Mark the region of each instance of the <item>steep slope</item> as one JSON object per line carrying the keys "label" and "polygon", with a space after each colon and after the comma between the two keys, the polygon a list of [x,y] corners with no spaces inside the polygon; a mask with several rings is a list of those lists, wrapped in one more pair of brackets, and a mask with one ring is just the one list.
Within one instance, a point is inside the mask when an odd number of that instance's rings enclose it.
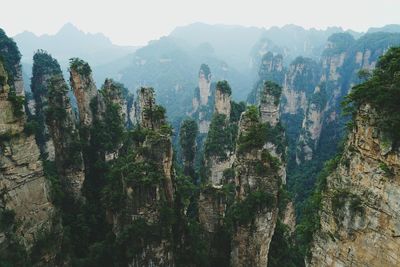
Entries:
{"label": "steep slope", "polygon": [[215,96],[215,83],[212,83],[212,74],[210,69],[208,65],[202,64],[199,71],[198,87],[196,87],[193,99],[192,100],[192,109],[188,114],[198,122],[200,134],[204,134],[208,133],[213,112],[214,108]]}
{"label": "steep slope", "polygon": [[253,266],[267,266],[269,247],[273,234],[277,219],[277,195],[281,178],[277,174],[277,162],[267,149],[263,149],[258,146],[248,145],[249,139],[256,129],[261,126],[256,110],[252,109],[243,114],[240,123],[239,130],[238,151],[234,165],[237,203],[233,207],[231,212],[235,214],[236,218],[236,228],[233,234],[232,243],[231,262],[233,266],[245,266],[249,264]]}
{"label": "steep slope", "polygon": [[48,127],[46,123],[45,112],[48,106],[48,93],[50,80],[53,75],[63,74],[57,61],[52,58],[49,54],[44,51],[38,51],[33,58],[33,63],[31,83],[31,91],[33,96],[34,114],[38,123],[38,131],[35,135],[41,151],[42,157],[52,161],[54,161],[55,155],[53,140],[51,139]]}
{"label": "steep slope", "polygon": [[48,126],[53,142],[55,149],[55,161],[58,173],[61,179],[65,192],[73,198],[76,199],[80,199],[82,195],[81,193],[85,177],[84,165],[79,133],[75,123],[75,116],[70,103],[70,100],[67,94],[68,92],[68,87],[62,75],[61,71],[50,78],[48,89],[48,107],[45,111],[46,122]]}
{"label": "steep slope", "polygon": [[326,187],[322,194],[322,200],[319,215],[320,229],[314,235],[309,262],[309,266],[399,266],[400,260],[397,253],[400,247],[399,236],[399,222],[398,218],[400,210],[398,203],[399,196],[400,158],[398,129],[400,125],[398,117],[399,87],[398,75],[400,54],[399,48],[389,50],[385,56],[381,58],[373,75],[368,81],[354,88],[348,99],[354,105],[353,128],[349,135],[344,151],[336,168],[326,179]]}
{"label": "steep slope", "polygon": [[[0,265],[26,264],[27,256],[41,236],[49,232],[57,223],[56,212],[50,198],[50,186],[45,176],[42,163],[39,158],[40,154],[31,126],[26,120],[26,115],[23,109],[23,97],[19,87],[20,85],[19,75],[21,71],[19,63],[19,52],[14,42],[4,35],[0,37],[0,138],[0,188],[1,192],[0,211],[1,224],[0,259]],[[52,262],[54,255],[49,253],[41,264],[45,265]],[[41,254],[36,255],[40,260]]]}
{"label": "steep slope", "polygon": [[230,86],[224,82],[218,82],[215,95],[215,109],[209,132],[205,143],[204,156],[204,164],[201,174],[202,181],[201,190],[198,202],[199,208],[199,222],[204,227],[206,241],[209,245],[210,264],[222,266],[245,266],[249,264],[253,266],[263,266],[267,265],[269,247],[278,217],[278,192],[281,184],[285,183],[285,168],[283,162],[285,151],[283,131],[279,123],[279,101],[281,89],[278,85],[271,83],[266,83],[262,92],[260,107],[250,106],[245,113],[232,111],[238,108],[236,103],[230,101]]}

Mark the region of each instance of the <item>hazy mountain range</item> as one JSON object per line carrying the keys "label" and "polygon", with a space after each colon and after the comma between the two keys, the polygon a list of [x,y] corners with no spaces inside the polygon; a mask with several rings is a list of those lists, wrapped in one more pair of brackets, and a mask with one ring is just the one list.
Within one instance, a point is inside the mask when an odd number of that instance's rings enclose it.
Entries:
{"label": "hazy mountain range", "polygon": [[[95,81],[99,87],[107,77],[123,82],[127,88],[134,90],[141,86],[153,86],[159,95],[161,104],[169,106],[174,103],[179,103],[178,109],[168,109],[175,110],[177,114],[182,114],[189,104],[194,90],[197,85],[198,69],[202,63],[210,65],[213,80],[226,79],[230,81],[235,99],[245,99],[257,77],[257,73],[262,55],[269,51],[282,54],[287,65],[299,55],[316,59],[320,56],[328,37],[334,33],[345,32],[341,27],[331,27],[324,30],[307,29],[294,25],[288,25],[281,27],[262,28],[231,25],[210,25],[202,23],[196,23],[185,26],[178,27],[167,36],[151,41],[145,47],[127,46],[119,46],[112,43],[110,39],[100,33],[95,34],[85,33],[70,23],[66,23],[55,35],[45,35],[39,36],[27,31],[14,36],[23,56],[22,61],[26,88],[30,83],[32,56],[36,50],[43,49],[52,54],[60,63],[65,73],[67,69],[69,58],[79,57],[89,62],[93,69]],[[382,28],[371,28],[369,32],[385,31],[392,32],[400,32],[400,25],[388,25]],[[352,31],[347,31],[357,39],[364,33]]]}

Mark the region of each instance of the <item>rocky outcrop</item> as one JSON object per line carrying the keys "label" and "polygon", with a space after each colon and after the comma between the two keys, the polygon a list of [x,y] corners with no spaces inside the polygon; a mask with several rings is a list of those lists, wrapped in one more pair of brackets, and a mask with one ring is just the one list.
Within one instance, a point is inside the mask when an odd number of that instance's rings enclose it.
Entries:
{"label": "rocky outcrop", "polygon": [[[97,99],[98,91],[94,82],[89,64],[79,59],[76,58],[71,60],[69,72],[70,72],[70,84],[76,99],[78,107],[79,113],[80,122],[81,126],[89,127],[93,124],[94,116],[91,105],[94,105],[94,100]],[[97,101],[98,105],[100,104],[100,101]]]}
{"label": "rocky outcrop", "polygon": [[268,53],[264,54],[260,63],[258,74],[258,80],[253,89],[249,95],[247,101],[252,104],[258,104],[260,101],[261,92],[263,88],[264,82],[269,81],[282,85],[285,77],[286,70],[283,65],[283,57],[279,54],[275,55],[269,51]]}
{"label": "rocky outcrop", "polygon": [[199,71],[199,92],[200,98],[199,105],[203,106],[208,104],[208,99],[211,94],[211,74],[210,70],[208,66],[204,64],[202,64]]}
{"label": "rocky outcrop", "polygon": [[204,134],[208,133],[214,108],[214,95],[215,85],[211,81],[211,77],[212,77],[210,69],[208,65],[202,64],[199,71],[199,76],[198,87],[196,88],[195,95],[192,101],[192,111],[188,114],[198,121],[200,134]]}
{"label": "rocky outcrop", "polygon": [[296,160],[298,164],[306,162],[322,154],[329,157],[335,155],[337,144],[343,136],[344,120],[340,119],[341,109],[340,103],[349,92],[353,85],[360,83],[362,81],[358,75],[359,70],[365,70],[370,71],[374,68],[379,57],[391,46],[400,44],[400,36],[387,33],[377,33],[367,34],[357,40],[347,33],[332,34],[329,38],[321,58],[321,76],[319,82],[308,99],[308,104],[307,111],[302,126],[302,133],[299,138],[298,145],[300,149],[296,152]]}
{"label": "rocky outcrop", "polygon": [[278,54],[276,55],[272,54],[274,53],[268,52],[262,58],[259,70],[259,77],[263,79],[264,80],[269,80],[278,83],[282,83],[283,73],[284,75],[283,59],[282,55]]}
{"label": "rocky outcrop", "polygon": [[[132,164],[133,168],[129,179],[123,179],[123,188],[126,198],[123,211],[115,217],[119,218],[115,223],[119,225],[114,229],[120,229],[135,224],[143,222],[157,229],[165,224],[163,231],[172,231],[167,222],[163,221],[167,215],[166,213],[174,207],[175,197],[175,190],[174,179],[175,175],[173,167],[173,153],[171,137],[171,132],[166,124],[165,111],[161,106],[156,105],[154,95],[154,90],[151,88],[141,88],[138,92],[138,96],[136,104],[136,113],[139,125],[138,125],[144,136],[144,140],[135,145]],[[171,245],[171,240],[164,236],[160,236],[154,240],[145,240],[146,246],[142,247],[141,252],[132,256],[131,266],[174,266],[174,259]],[[117,230],[117,235],[122,234]]]}
{"label": "rocky outcrop", "polygon": [[[333,35],[329,38],[322,56],[321,63],[321,74],[318,85],[315,84],[315,88],[308,98],[308,105],[302,125],[302,132],[299,137],[298,142],[298,148],[296,155],[296,162],[299,164],[305,161],[310,161],[313,157],[317,149],[324,124],[325,117],[328,112],[340,112],[338,105],[339,97],[343,97],[340,92],[341,92],[342,83],[344,78],[342,72],[349,47],[354,44],[354,39],[351,35],[343,33]],[[331,116],[334,120],[336,115]]]}
{"label": "rocky outcrop", "polygon": [[260,106],[261,122],[270,124],[273,127],[275,127],[279,121],[280,116],[279,111],[279,103],[281,95],[281,88],[279,88],[279,85],[270,82],[266,82],[263,89],[263,92],[261,93]]}
{"label": "rocky outcrop", "polygon": [[153,88],[147,88],[143,87],[137,91],[137,100],[135,103],[135,113],[136,121],[135,119],[136,124],[144,128],[153,129],[159,129],[162,124],[165,123],[164,117],[158,115],[157,117],[158,113],[163,113],[163,107],[155,105],[155,94]]}
{"label": "rocky outcrop", "polygon": [[[230,120],[231,104],[231,93],[230,88],[226,81],[224,82],[218,82],[217,85],[215,95],[215,107],[214,116],[218,116],[224,118],[221,125],[213,125],[214,127],[218,127],[222,131],[229,131]],[[227,150],[223,152],[225,154],[221,157],[220,155],[214,155],[206,159],[206,167],[210,170],[210,174],[209,178],[212,185],[217,186],[221,185],[223,181],[223,172],[231,167],[233,163],[233,147],[231,146],[232,150]],[[218,140],[211,140],[211,142],[216,141]]]}
{"label": "rocky outcrop", "polygon": [[208,233],[214,233],[218,225],[220,225],[225,212],[226,204],[223,197],[219,196],[218,192],[222,189],[223,185],[228,182],[224,176],[225,172],[232,167],[234,159],[234,146],[232,136],[232,126],[230,119],[231,107],[231,90],[229,85],[225,80],[217,83],[215,95],[215,102],[214,113],[209,132],[205,144],[204,167],[204,174],[203,181],[205,189],[200,193],[199,202],[199,220]]}
{"label": "rocky outcrop", "polygon": [[79,134],[75,124],[75,119],[68,95],[68,87],[60,71],[59,73],[52,76],[48,82],[48,106],[46,110],[46,122],[49,128],[55,149],[55,162],[57,167],[57,171],[60,176],[66,192],[74,199],[78,200],[82,198],[81,190],[85,179],[85,175],[82,152],[80,142]]}
{"label": "rocky outcrop", "polygon": [[128,106],[127,100],[128,101],[123,94],[123,89],[122,85],[117,83],[111,79],[106,79],[102,88],[103,95],[102,96],[108,100],[109,100],[111,104],[120,107],[119,110],[119,116],[125,121],[125,125],[127,123],[127,119],[129,116],[130,109],[129,111]]}
{"label": "rocky outcrop", "polygon": [[313,154],[317,147],[320,136],[321,135],[323,119],[323,114],[325,106],[325,91],[317,86],[312,97],[309,101],[306,113],[302,123],[302,128],[303,130],[300,135],[298,141],[298,147],[296,155],[296,162],[299,164],[304,161],[309,161],[313,158]]}
{"label": "rocky outcrop", "polygon": [[[50,230],[55,216],[55,210],[50,200],[49,191],[50,193],[49,185],[45,177],[42,163],[39,158],[40,154],[34,135],[27,133],[24,129],[26,125],[26,117],[24,113],[17,117],[14,111],[16,103],[9,99],[8,93],[12,90],[8,84],[8,76],[2,63],[0,61],[0,169],[0,189],[1,193],[0,206],[0,212],[3,213],[10,210],[15,214],[14,221],[10,223],[15,224],[14,231],[18,238],[27,249],[31,248],[36,238],[41,234]],[[12,227],[3,225],[0,235],[0,244],[3,249],[7,244],[9,236],[7,233]]]}
{"label": "rocky outcrop", "polygon": [[37,141],[43,158],[51,161],[55,161],[55,150],[53,141],[50,135],[48,127],[46,123],[45,112],[48,106],[48,99],[49,81],[53,75],[62,75],[61,69],[57,61],[50,56],[46,51],[37,51],[33,58],[32,76],[31,83],[31,90],[33,95],[34,105],[34,112],[36,116],[36,120],[39,125],[39,130],[36,136]]}
{"label": "rocky outcrop", "polygon": [[[251,109],[243,113],[240,121],[239,132],[239,138],[236,153],[236,158],[233,167],[235,171],[236,199],[235,204],[238,208],[239,215],[232,239],[231,266],[267,266],[269,247],[274,231],[278,216],[277,201],[280,178],[277,171],[276,161],[269,151],[263,145],[255,147],[251,146],[249,147],[243,142],[252,132],[256,130],[261,121],[256,110]],[[244,216],[244,210],[240,209],[245,206],[248,213]]]}
{"label": "rocky outcrop", "polygon": [[398,148],[392,146],[392,142],[380,131],[377,125],[377,113],[368,105],[364,105],[358,110],[353,131],[351,132],[339,164],[334,172],[328,176],[326,189],[323,193],[322,207],[320,211],[320,222],[321,228],[314,236],[309,266],[398,266],[400,262],[398,254],[400,247],[399,209],[400,187],[399,181],[400,173],[400,152]]}
{"label": "rocky outcrop", "polygon": [[283,114],[297,115],[298,114],[304,116],[307,108],[307,102],[310,96],[313,92],[320,79],[320,73],[318,64],[313,60],[308,58],[298,57],[291,63],[285,77],[283,85],[281,112]]}
{"label": "rocky outcrop", "polygon": [[215,95],[215,108],[214,112],[218,114],[222,114],[228,117],[230,116],[231,108],[231,92],[229,91],[224,91],[219,83],[217,83],[217,85]]}
{"label": "rocky outcrop", "polygon": [[289,201],[291,202],[288,202],[283,212],[282,211],[282,215],[281,219],[283,223],[287,226],[288,226],[289,232],[291,234],[293,234],[295,230],[296,226],[296,218],[295,209],[293,201]]}

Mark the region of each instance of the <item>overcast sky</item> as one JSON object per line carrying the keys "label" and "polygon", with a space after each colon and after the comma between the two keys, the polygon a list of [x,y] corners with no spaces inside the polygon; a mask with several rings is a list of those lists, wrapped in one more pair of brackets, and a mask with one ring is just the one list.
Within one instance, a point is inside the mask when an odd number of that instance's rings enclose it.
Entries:
{"label": "overcast sky", "polygon": [[350,28],[359,31],[363,31],[372,26],[382,26],[386,24],[400,24],[400,0],[254,0],[139,0],[1,0],[0,28],[4,29],[8,35],[12,36],[25,30],[31,31],[38,35],[46,33],[53,34],[57,32],[61,26],[69,21],[85,32],[101,32],[110,37],[113,43],[123,45],[142,45],[153,39],[157,39],[161,36],[169,34],[175,27],[189,24],[195,22],[203,22],[213,24],[231,24],[262,27],[281,26],[288,24],[295,24],[305,27],[325,28],[329,26],[341,26],[346,29]]}

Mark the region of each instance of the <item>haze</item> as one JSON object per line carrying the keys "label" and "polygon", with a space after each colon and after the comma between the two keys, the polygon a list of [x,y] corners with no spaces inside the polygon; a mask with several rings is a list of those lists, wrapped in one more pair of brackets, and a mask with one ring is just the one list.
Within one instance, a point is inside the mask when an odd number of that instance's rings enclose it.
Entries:
{"label": "haze", "polygon": [[212,24],[230,24],[261,27],[280,26],[287,24],[295,24],[308,28],[313,27],[323,29],[329,26],[338,26],[359,31],[364,31],[371,27],[378,27],[387,24],[400,23],[398,12],[400,8],[400,0],[382,0],[378,1],[370,0],[338,0],[334,1],[314,0],[293,1],[287,0],[251,0],[243,1],[221,0],[216,1],[210,0],[193,1],[183,0],[171,0],[167,1],[157,0],[136,1],[118,0],[109,1],[75,0],[63,1],[45,0],[14,0],[2,4],[2,9],[11,12],[2,12],[0,19],[0,27],[6,30],[9,35],[13,36],[26,30],[33,32],[38,35],[45,34],[54,34],[63,25],[70,21],[84,31],[93,33],[101,32],[112,39],[113,43],[121,45],[144,45],[150,40],[169,34],[175,27],[197,22],[202,22]]}

